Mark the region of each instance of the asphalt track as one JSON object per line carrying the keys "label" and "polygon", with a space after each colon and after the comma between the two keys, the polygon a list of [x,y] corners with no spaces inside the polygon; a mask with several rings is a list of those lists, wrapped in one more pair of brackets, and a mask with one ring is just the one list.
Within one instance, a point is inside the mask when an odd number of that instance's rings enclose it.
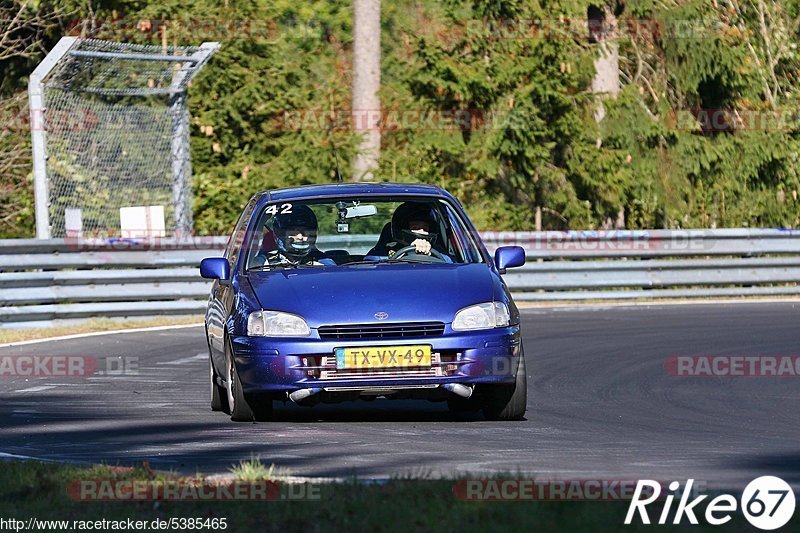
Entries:
{"label": "asphalt track", "polygon": [[693,478],[712,487],[739,489],[758,475],[773,474],[800,487],[800,377],[674,377],[664,369],[665,360],[672,355],[798,355],[800,302],[659,306],[529,309],[522,312],[530,387],[527,419],[520,422],[486,422],[479,416],[452,415],[442,403],[380,400],[303,408],[295,406],[278,407],[274,423],[237,423],[209,410],[205,343],[201,327],[138,333],[125,333],[1,348],[0,355],[88,355],[102,362],[119,357],[139,367],[126,374],[83,377],[0,378],[0,456],[7,454],[65,461],[126,464],[148,460],[153,467],[189,472],[222,473],[240,460],[258,456],[299,476],[382,478],[401,475],[434,476],[499,472],[567,479],[656,479],[664,481]]}

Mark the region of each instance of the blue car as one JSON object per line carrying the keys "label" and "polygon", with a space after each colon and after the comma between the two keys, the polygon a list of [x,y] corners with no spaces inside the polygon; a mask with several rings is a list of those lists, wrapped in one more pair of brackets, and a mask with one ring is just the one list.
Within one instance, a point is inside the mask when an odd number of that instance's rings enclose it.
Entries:
{"label": "blue car", "polygon": [[492,259],[457,199],[444,190],[430,185],[383,183],[340,183],[273,190],[255,195],[244,208],[222,257],[205,258],[200,265],[201,276],[214,280],[205,318],[210,364],[211,408],[228,413],[235,421],[270,420],[276,400],[304,405],[381,397],[444,401],[453,412],[482,411],[489,420],[518,420],[524,416],[527,400],[526,370],[519,312],[501,276],[507,268],[524,265],[524,249],[514,246],[498,248]]}

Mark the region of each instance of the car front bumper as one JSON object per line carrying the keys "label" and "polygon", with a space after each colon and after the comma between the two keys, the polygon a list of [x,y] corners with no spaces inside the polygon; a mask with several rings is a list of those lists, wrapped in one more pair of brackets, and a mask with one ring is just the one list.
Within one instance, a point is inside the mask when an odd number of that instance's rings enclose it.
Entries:
{"label": "car front bumper", "polygon": [[[320,339],[314,330],[308,338],[286,338],[235,336],[231,337],[234,358],[243,390],[247,394],[272,393],[276,396],[301,389],[342,390],[397,389],[442,385],[451,383],[470,384],[494,384],[514,382],[521,350],[521,337],[519,325],[488,330],[454,331],[448,326],[442,336],[398,339],[334,340]],[[415,375],[398,371],[390,372],[374,371],[361,375],[351,372],[343,376],[314,377],[311,369],[322,356],[333,356],[335,349],[347,347],[399,346],[416,344],[431,344],[432,352],[445,361],[440,363],[439,375]]]}

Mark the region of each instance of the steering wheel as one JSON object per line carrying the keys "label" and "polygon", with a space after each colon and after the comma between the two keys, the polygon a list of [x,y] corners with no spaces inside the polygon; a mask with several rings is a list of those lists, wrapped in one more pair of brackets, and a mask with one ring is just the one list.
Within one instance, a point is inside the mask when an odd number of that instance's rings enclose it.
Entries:
{"label": "steering wheel", "polygon": [[421,254],[416,252],[416,246],[408,246],[403,248],[402,248],[392,255],[391,259],[395,260],[410,254],[412,254],[424,257],[427,259],[434,259],[430,262],[443,263],[447,262],[443,255],[438,251],[432,248],[430,249],[431,254],[430,256],[426,254]]}

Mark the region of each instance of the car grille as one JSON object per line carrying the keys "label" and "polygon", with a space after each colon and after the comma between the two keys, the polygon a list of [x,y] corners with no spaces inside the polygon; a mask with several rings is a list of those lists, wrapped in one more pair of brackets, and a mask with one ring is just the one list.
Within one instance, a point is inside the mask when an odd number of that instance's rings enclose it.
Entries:
{"label": "car grille", "polygon": [[318,330],[321,339],[380,339],[440,336],[444,331],[444,322],[410,322],[408,323],[366,324],[346,325],[339,325],[321,326]]}

